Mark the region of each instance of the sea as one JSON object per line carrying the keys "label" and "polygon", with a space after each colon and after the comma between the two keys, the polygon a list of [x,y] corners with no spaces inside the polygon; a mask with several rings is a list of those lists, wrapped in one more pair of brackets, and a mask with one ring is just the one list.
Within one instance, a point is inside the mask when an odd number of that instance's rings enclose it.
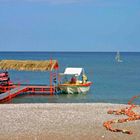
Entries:
{"label": "sea", "polygon": [[[16,104],[19,103],[113,103],[126,104],[133,96],[140,95],[140,52],[121,52],[120,55],[123,62],[119,63],[115,61],[116,52],[0,52],[0,60],[6,59],[27,60],[47,60],[54,59],[58,60],[59,66],[59,72],[64,72],[65,67],[77,67],[84,68],[89,81],[90,80],[93,83],[90,90],[87,94],[56,94],[52,96],[48,95],[47,96],[39,95],[30,95],[22,94],[24,95],[19,95],[11,100],[10,103]],[[49,85],[49,72],[41,72],[21,71],[9,70],[10,77],[13,82],[17,84],[30,84]],[[136,104],[140,103],[140,98],[135,99]]]}

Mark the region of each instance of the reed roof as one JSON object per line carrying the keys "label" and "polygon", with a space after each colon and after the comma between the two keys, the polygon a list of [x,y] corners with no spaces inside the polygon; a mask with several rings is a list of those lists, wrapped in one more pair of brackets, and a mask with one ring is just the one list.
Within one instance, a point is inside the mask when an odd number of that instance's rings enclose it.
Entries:
{"label": "reed roof", "polygon": [[12,70],[27,71],[52,71],[54,68],[55,70],[59,68],[57,60],[45,60],[41,61],[29,60],[0,60],[0,69],[5,70]]}

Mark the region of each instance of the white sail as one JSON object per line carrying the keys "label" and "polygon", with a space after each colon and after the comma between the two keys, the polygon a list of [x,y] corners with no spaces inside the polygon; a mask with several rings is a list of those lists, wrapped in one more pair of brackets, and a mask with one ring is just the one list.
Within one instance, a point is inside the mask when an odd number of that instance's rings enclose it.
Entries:
{"label": "white sail", "polygon": [[115,59],[117,62],[123,62],[121,59],[120,52],[117,52]]}

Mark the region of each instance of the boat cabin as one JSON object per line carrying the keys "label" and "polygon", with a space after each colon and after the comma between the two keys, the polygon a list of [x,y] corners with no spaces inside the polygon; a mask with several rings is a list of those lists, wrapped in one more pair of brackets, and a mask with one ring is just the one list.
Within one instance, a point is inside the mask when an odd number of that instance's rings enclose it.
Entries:
{"label": "boat cabin", "polygon": [[83,68],[73,68],[69,67],[71,68],[66,68],[64,72],[65,73],[59,73],[59,74],[61,78],[60,79],[61,83],[68,84],[80,84],[78,83],[82,84],[80,83],[86,83],[87,81],[87,76],[86,76]]}

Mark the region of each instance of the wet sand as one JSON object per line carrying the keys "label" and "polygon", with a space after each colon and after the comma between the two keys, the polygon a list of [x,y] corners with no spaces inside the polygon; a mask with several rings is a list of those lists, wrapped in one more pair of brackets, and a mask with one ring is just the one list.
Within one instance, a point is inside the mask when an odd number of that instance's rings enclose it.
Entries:
{"label": "wet sand", "polygon": [[[136,121],[128,122],[121,124],[114,124],[113,127],[118,128],[128,129],[133,131],[133,135],[129,135],[120,133],[116,133],[108,131],[103,127],[103,122],[113,119],[120,118],[126,118],[128,117],[123,115],[119,116],[106,114],[109,109],[120,109],[126,107],[127,105],[112,104],[98,103],[75,104],[71,104],[0,104],[0,140],[140,140],[140,121]],[[140,107],[138,107],[134,110],[140,114]]]}

